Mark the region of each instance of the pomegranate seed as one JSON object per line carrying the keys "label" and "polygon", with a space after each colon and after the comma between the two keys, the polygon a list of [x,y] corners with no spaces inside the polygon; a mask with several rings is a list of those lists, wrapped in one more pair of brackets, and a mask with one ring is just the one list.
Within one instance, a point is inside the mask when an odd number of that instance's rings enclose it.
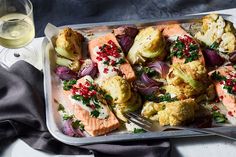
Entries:
{"label": "pomegranate seed", "polygon": [[116,62],[113,60],[111,60],[111,65],[115,65]]}
{"label": "pomegranate seed", "polygon": [[219,98],[216,98],[215,102],[217,103],[220,102]]}
{"label": "pomegranate seed", "polygon": [[229,110],[228,115],[229,115],[233,117],[233,113],[230,111]]}
{"label": "pomegranate seed", "polygon": [[102,58],[101,57],[97,57],[96,58],[98,61],[102,61]]}
{"label": "pomegranate seed", "polygon": [[90,106],[94,111],[95,109],[96,108],[94,104],[90,104]]}
{"label": "pomegranate seed", "polygon": [[103,72],[106,73],[108,73],[108,68],[104,68]]}
{"label": "pomegranate seed", "polygon": [[214,111],[220,110],[219,109],[215,104],[212,109]]}

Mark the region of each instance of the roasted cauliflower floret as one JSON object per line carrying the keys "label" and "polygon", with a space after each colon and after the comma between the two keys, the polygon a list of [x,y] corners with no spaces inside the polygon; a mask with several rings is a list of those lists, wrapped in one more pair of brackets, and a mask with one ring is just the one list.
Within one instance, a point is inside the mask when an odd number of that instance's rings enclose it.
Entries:
{"label": "roasted cauliflower floret", "polygon": [[223,17],[220,16],[216,14],[211,14],[204,17],[203,16],[202,22],[203,22],[201,31],[200,31],[195,34],[195,38],[196,38],[204,43],[209,46],[210,46],[215,42],[219,44],[219,45],[218,49],[223,52],[233,52],[236,48],[236,41],[234,33],[235,33],[235,29],[234,28],[230,22],[224,20]]}
{"label": "roasted cauliflower floret", "polygon": [[163,37],[161,33],[158,29],[152,27],[148,27],[143,29],[142,29],[135,38],[134,43],[128,53],[127,57],[131,64],[141,63],[146,61],[147,58],[154,58],[158,57],[163,58],[165,54],[164,48],[165,46],[165,42]]}
{"label": "roasted cauliflower floret", "polygon": [[182,83],[178,85],[168,85],[163,88],[165,89],[167,93],[170,93],[176,95],[177,99],[181,100],[194,97],[202,93],[202,91],[196,90],[191,86],[190,85],[185,83]]}
{"label": "roasted cauliflower floret", "polygon": [[174,94],[176,95],[178,99],[184,99],[192,97],[200,94],[204,92],[207,87],[208,81],[207,71],[206,70],[204,66],[198,61],[194,61],[184,64],[177,64],[173,65],[168,74],[167,79],[167,84],[169,85],[165,86],[165,88],[168,93]]}
{"label": "roasted cauliflower floret", "polygon": [[115,77],[111,77],[104,81],[101,88],[106,92],[113,98],[113,102],[116,103],[123,103],[129,100],[131,96],[131,91],[130,84],[125,79],[120,76],[113,76]]}
{"label": "roasted cauliflower floret", "polygon": [[157,103],[153,102],[145,103],[145,106],[143,107],[142,114],[145,117],[154,120],[159,121],[160,125],[164,126],[165,125],[177,126],[182,125],[186,123],[190,122],[194,120],[195,112],[198,108],[197,104],[196,103],[193,99],[186,99],[184,100],[172,102],[165,102]]}
{"label": "roasted cauliflower floret", "polygon": [[223,34],[221,38],[222,40],[220,43],[219,47],[219,51],[226,52],[234,52],[232,51],[236,50],[236,41],[235,36],[234,34],[230,32],[227,32]]}
{"label": "roasted cauliflower floret", "polygon": [[62,30],[61,29],[56,41],[56,50],[58,54],[66,58],[73,60],[75,60],[75,58],[80,59],[82,56],[82,42],[84,38],[83,37],[81,34],[75,31],[74,31],[70,28],[66,28]]}
{"label": "roasted cauliflower floret", "polygon": [[82,46],[83,36],[79,33],[75,31],[74,31],[70,28],[66,28],[62,30],[60,30],[60,32],[56,39],[55,46],[56,44],[55,49],[57,53],[56,62],[59,65],[65,66],[70,68],[70,69],[74,71],[78,71],[80,68],[80,64],[79,60],[82,56]]}
{"label": "roasted cauliflower floret", "polygon": [[129,100],[123,103],[118,104],[118,103],[113,105],[113,109],[117,117],[121,120],[125,122],[127,122],[127,120],[125,116],[123,114],[130,111],[131,112],[135,111],[141,107],[142,105],[142,103],[141,98],[139,94],[135,92],[132,92],[132,94]]}

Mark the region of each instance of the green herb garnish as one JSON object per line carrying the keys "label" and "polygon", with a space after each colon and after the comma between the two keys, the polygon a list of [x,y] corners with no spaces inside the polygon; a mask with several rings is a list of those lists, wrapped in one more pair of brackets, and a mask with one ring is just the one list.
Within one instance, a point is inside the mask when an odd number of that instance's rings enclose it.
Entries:
{"label": "green herb garnish", "polygon": [[100,107],[99,102],[97,98],[98,97],[93,97],[92,99],[95,106],[95,108],[100,108],[101,106]]}
{"label": "green herb garnish", "polygon": [[104,97],[106,100],[111,101],[114,99],[108,94],[105,94]]}
{"label": "green herb garnish", "polygon": [[76,85],[77,80],[73,80],[75,79],[67,81],[65,81],[67,80],[63,81],[63,89],[66,90],[70,90],[75,83]]}
{"label": "green herb garnish", "polygon": [[224,85],[223,88],[224,89],[226,89],[228,93],[233,94],[233,89],[232,91],[233,87],[231,86]]}
{"label": "green herb garnish", "polygon": [[[190,42],[192,43],[185,43],[178,37],[176,41],[172,44],[171,48],[171,52],[169,57],[172,58],[170,57],[177,56],[175,57],[182,59],[180,58],[185,58],[185,63],[191,62],[198,59],[199,57],[198,50],[199,52],[199,47],[195,42],[191,41]],[[189,38],[188,36],[187,38]]]}
{"label": "green herb garnish", "polygon": [[122,64],[126,62],[124,58],[122,58],[118,60],[115,64],[115,65]]}
{"label": "green herb garnish", "polygon": [[141,133],[145,133],[146,131],[144,129],[140,128],[134,128],[133,134],[134,133],[136,134]]}
{"label": "green herb garnish", "polygon": [[72,126],[75,130],[76,129],[84,130],[84,125],[80,122],[82,121],[76,120],[72,122]]}
{"label": "green herb garnish", "polygon": [[209,48],[211,49],[215,49],[214,50],[218,49],[219,45],[220,44],[215,41],[212,45],[211,44]]}
{"label": "green herb garnish", "polygon": [[151,94],[149,95],[144,95],[144,99],[150,101],[157,101],[157,96],[155,94]]}
{"label": "green herb garnish", "polygon": [[76,94],[72,96],[72,99],[74,99],[78,101],[79,101],[83,100],[83,96]]}
{"label": "green herb garnish", "polygon": [[215,123],[225,123],[227,120],[226,116],[218,111],[213,111],[212,115],[214,120],[217,122]]}
{"label": "green herb garnish", "polygon": [[108,65],[109,65],[109,61],[107,60],[108,61],[104,61],[103,64]]}
{"label": "green herb garnish", "polygon": [[73,119],[74,115],[72,115],[64,114],[63,116],[63,120]]}
{"label": "green herb garnish", "polygon": [[58,111],[66,112],[65,111],[65,109],[63,105],[59,103],[58,106]]}
{"label": "green herb garnish", "polygon": [[198,59],[199,55],[198,56],[198,52],[192,52],[190,55],[190,56],[185,59],[185,63],[191,62]]}
{"label": "green herb garnish", "polygon": [[214,80],[218,81],[222,81],[226,80],[226,77],[222,76],[221,76],[219,72],[216,71],[212,73],[211,78]]}
{"label": "green herb garnish", "polygon": [[90,112],[90,114],[92,117],[96,117],[97,118],[100,114],[101,113],[97,110],[94,110]]}
{"label": "green herb garnish", "polygon": [[160,102],[164,102],[164,101],[168,102],[172,102],[177,100],[177,99],[175,96],[173,99],[169,93],[167,93],[163,95],[157,97],[159,103]]}

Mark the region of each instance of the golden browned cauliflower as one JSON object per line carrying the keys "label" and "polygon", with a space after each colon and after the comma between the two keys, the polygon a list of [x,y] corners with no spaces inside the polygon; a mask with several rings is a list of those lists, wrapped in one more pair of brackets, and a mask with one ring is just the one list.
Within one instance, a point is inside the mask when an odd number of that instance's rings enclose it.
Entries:
{"label": "golden browned cauliflower", "polygon": [[159,103],[151,102],[147,102],[145,103],[142,111],[142,115],[145,117],[155,121],[159,121],[159,124],[163,126],[166,125],[174,126],[178,126],[183,125],[194,120],[195,112],[198,108],[198,106],[194,100],[195,99],[185,99],[185,100],[170,102],[163,102]]}
{"label": "golden browned cauliflower", "polygon": [[113,105],[113,109],[117,117],[121,120],[125,122],[127,122],[127,120],[125,116],[124,117],[124,113],[128,112],[132,112],[137,110],[138,109],[142,106],[142,103],[140,95],[136,92],[132,92],[132,94],[129,100],[123,103],[117,104],[119,103],[117,103]]}
{"label": "golden browned cauliflower", "polygon": [[84,39],[82,35],[76,31],[74,31],[70,28],[67,27],[60,31],[59,35],[57,36],[56,43],[56,48],[55,48],[58,54],[64,57],[72,60],[79,59],[82,57],[82,45],[83,39]]}
{"label": "golden browned cauliflower", "polygon": [[227,21],[224,20],[223,17],[216,14],[210,14],[202,18],[202,26],[201,31],[200,31],[195,34],[195,38],[196,38],[204,43],[209,46],[210,46],[215,42],[219,44],[219,45],[218,49],[223,52],[234,52],[232,51],[236,50],[236,45],[235,30],[231,22]]}
{"label": "golden browned cauliflower", "polygon": [[131,64],[135,64],[145,62],[147,58],[153,58],[160,57],[160,58],[164,57],[165,53],[164,49],[165,45],[165,42],[161,32],[157,29],[152,27],[148,27],[143,29],[142,29],[135,38],[134,43],[130,49],[128,53],[127,58],[130,62]]}
{"label": "golden browned cauliflower", "polygon": [[175,94],[176,95],[178,99],[184,99],[188,98],[193,97],[202,93],[206,90],[208,82],[208,79],[207,72],[204,66],[198,61],[194,61],[184,64],[174,64],[170,70],[167,77],[167,86],[163,87],[166,89],[167,93]]}
{"label": "golden browned cauliflower", "polygon": [[131,96],[131,90],[130,85],[127,80],[126,80],[120,76],[113,76],[104,81],[104,82],[101,87],[101,88],[113,98],[113,102],[116,103],[123,103],[129,100]]}

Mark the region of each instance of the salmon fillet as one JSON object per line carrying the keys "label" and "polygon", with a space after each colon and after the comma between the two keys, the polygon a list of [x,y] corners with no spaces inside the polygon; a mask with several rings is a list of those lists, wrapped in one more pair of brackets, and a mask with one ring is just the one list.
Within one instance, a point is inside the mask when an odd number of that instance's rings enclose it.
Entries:
{"label": "salmon fillet", "polygon": [[[109,40],[113,41],[114,42],[116,46],[120,48],[120,47],[117,41],[115,36],[111,33],[109,33],[105,35],[97,38],[90,41],[89,41],[88,45],[88,49],[90,54],[91,59],[95,62],[98,63],[102,61],[97,60],[98,55],[97,52],[96,48],[105,45],[103,44],[107,44]],[[132,67],[128,61],[126,59],[126,63],[121,64],[119,68],[119,69],[123,75],[124,73],[125,78],[129,81],[131,81],[135,80],[136,76],[135,77],[135,73],[132,68]],[[103,73],[103,71],[98,71],[101,73]]]}
{"label": "salmon fillet", "polygon": [[[162,33],[162,34],[165,38],[169,39],[173,40],[171,39],[175,39],[179,36],[182,36],[187,35],[191,37],[191,35],[184,30],[179,24],[170,24],[168,25],[158,25],[157,28],[158,29],[163,32]],[[174,56],[172,58],[172,63],[184,63],[185,61],[185,59],[178,58]],[[203,54],[201,50],[200,48],[198,54],[200,55],[198,59],[204,66],[205,64],[205,62]]]}
{"label": "salmon fillet", "polygon": [[[223,104],[229,112],[231,112],[234,117],[236,117],[236,96],[233,94],[227,93],[229,92],[225,89],[223,89],[224,83],[223,85],[221,81],[214,81],[215,88],[218,96],[222,102]],[[235,69],[231,66],[223,66],[225,67],[221,67],[214,71],[209,73],[209,75],[213,75],[211,74],[216,71],[217,73],[218,71],[221,76],[224,76],[228,78],[232,76],[229,75],[235,75],[236,77],[236,74]],[[235,74],[232,74],[233,71]]]}
{"label": "salmon fillet", "polygon": [[[115,116],[112,112],[107,105],[104,105],[106,112],[107,110],[108,116],[108,117],[104,119],[100,119],[93,117],[91,117],[90,112],[82,108],[79,104],[81,102],[74,101],[70,98],[72,95],[71,91],[67,91],[63,90],[63,96],[66,110],[70,111],[75,117],[76,118],[81,121],[82,124],[84,124],[84,129],[92,136],[97,136],[106,134],[116,129],[120,126],[119,122]],[[81,79],[76,82],[78,83],[83,81],[83,78],[81,78]]]}

